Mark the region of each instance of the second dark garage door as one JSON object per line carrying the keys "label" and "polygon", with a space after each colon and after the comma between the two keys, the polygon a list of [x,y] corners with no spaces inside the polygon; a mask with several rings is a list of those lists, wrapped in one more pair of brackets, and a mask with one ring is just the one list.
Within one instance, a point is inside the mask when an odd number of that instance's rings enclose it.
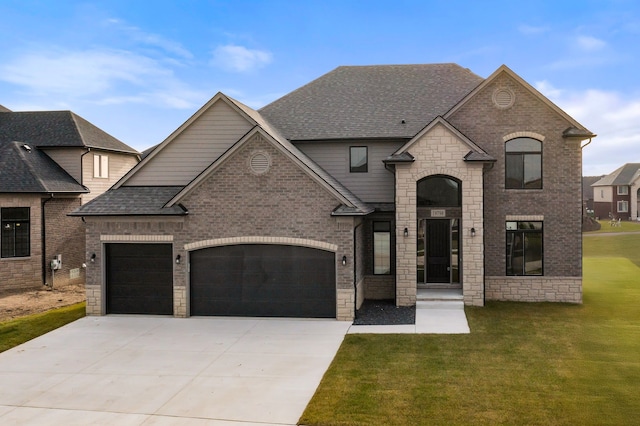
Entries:
{"label": "second dark garage door", "polygon": [[305,317],[334,318],[336,314],[335,253],[312,248],[282,245],[247,244],[206,248],[190,253],[190,297],[191,315],[252,316]]}

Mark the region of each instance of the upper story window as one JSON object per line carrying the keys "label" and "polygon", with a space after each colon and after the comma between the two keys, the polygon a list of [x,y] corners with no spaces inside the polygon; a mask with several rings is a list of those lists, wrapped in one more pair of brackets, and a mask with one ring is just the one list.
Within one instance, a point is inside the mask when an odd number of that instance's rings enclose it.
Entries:
{"label": "upper story window", "polygon": [[109,159],[107,155],[103,154],[94,154],[93,159],[94,157],[94,172],[93,174],[94,178],[109,178]]}
{"label": "upper story window", "polygon": [[1,228],[0,233],[0,257],[5,258],[22,257],[26,257],[30,256],[30,208],[26,207],[14,207],[10,208],[0,208],[0,224]]}
{"label": "upper story window", "polygon": [[617,195],[628,195],[629,192],[628,191],[629,187],[627,186],[617,186]]}
{"label": "upper story window", "polygon": [[350,173],[364,173],[368,172],[368,150],[366,146],[351,146],[350,149]]}
{"label": "upper story window", "polygon": [[542,143],[536,139],[528,138],[516,138],[505,143],[505,187],[508,189],[542,189]]}

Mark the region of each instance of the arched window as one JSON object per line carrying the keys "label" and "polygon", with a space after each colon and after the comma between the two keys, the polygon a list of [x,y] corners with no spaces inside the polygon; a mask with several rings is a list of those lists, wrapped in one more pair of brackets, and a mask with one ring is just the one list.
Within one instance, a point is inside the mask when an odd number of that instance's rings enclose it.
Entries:
{"label": "arched window", "polygon": [[449,177],[437,175],[427,177],[419,181],[417,185],[417,207],[461,207],[461,194],[459,181]]}
{"label": "arched window", "polygon": [[542,143],[536,139],[528,138],[517,138],[505,142],[505,187],[508,189],[542,189]]}

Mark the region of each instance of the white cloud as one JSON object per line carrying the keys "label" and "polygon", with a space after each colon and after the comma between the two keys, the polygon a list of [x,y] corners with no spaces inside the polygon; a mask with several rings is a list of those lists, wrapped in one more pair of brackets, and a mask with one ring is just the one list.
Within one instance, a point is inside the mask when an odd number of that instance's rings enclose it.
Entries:
{"label": "white cloud", "polygon": [[595,51],[603,49],[608,44],[604,41],[590,36],[579,36],[576,40],[578,47],[582,50],[592,52],[590,51]]}
{"label": "white cloud", "polygon": [[128,25],[123,21],[119,19],[112,18],[105,21],[107,25],[124,34],[135,42],[152,46],[157,47],[168,53],[172,53],[185,59],[193,59],[193,54],[179,43],[165,38],[157,34],[148,33],[139,28],[139,27]]}
{"label": "white cloud", "polygon": [[549,31],[549,27],[545,26],[535,26],[524,24],[522,24],[518,26],[518,31],[523,34],[526,35],[535,35],[544,33]]}
{"label": "white cloud", "polygon": [[151,104],[173,108],[194,108],[202,99],[201,94],[192,91],[175,76],[172,70],[158,60],[129,51],[109,49],[83,50],[74,51],[55,48],[50,48],[23,54],[10,60],[0,68],[0,79],[27,89],[26,95],[36,98],[54,98],[58,102],[66,102],[71,103],[73,99],[81,99],[92,103],[105,105],[130,103]]}
{"label": "white cloud", "polygon": [[555,89],[548,83],[541,87],[538,83],[539,90],[584,126],[598,135],[583,151],[583,175],[600,175],[610,173],[622,165],[629,162],[640,162],[640,95],[634,97],[616,92],[592,89],[579,92],[573,92]]}
{"label": "white cloud", "polygon": [[272,54],[267,51],[249,49],[240,45],[228,44],[230,45],[218,46],[213,53],[212,64],[228,71],[245,72],[264,67],[272,62]]}

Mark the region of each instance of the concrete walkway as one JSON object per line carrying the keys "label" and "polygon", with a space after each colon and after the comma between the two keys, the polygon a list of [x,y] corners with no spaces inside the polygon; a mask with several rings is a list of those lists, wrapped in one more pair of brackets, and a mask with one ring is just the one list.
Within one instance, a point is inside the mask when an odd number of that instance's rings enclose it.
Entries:
{"label": "concrete walkway", "polygon": [[348,333],[353,334],[371,333],[378,334],[466,334],[470,333],[470,331],[464,309],[464,303],[460,300],[426,300],[417,302],[416,311],[415,324],[405,325],[355,325],[350,327]]}

